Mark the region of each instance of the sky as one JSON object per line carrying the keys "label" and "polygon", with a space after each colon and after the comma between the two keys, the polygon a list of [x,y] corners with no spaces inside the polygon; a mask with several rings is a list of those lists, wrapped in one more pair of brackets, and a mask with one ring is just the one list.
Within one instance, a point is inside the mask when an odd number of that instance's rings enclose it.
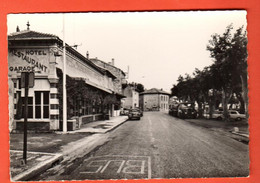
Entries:
{"label": "sky", "polygon": [[18,25],[21,31],[27,29],[26,25],[29,20],[31,30],[44,33],[54,34],[63,40],[63,18],[64,16],[65,38],[65,42],[71,45],[79,44],[77,51],[84,55],[88,50],[90,58],[97,58],[108,63],[114,58],[115,62],[115,66],[126,72],[128,65],[130,69],[128,82],[133,82],[142,83],[146,89],[157,88],[169,92],[173,85],[177,83],[178,77],[186,73],[191,75],[196,68],[201,69],[212,64],[212,59],[209,52],[205,48],[214,33],[223,34],[228,25],[233,24],[234,30],[242,26],[246,27],[247,23],[246,18],[247,13],[243,10],[233,10],[231,11],[178,11],[156,12],[125,12],[91,13],[69,13],[63,14],[59,13],[51,14],[9,14],[7,18],[8,34],[15,32]]}

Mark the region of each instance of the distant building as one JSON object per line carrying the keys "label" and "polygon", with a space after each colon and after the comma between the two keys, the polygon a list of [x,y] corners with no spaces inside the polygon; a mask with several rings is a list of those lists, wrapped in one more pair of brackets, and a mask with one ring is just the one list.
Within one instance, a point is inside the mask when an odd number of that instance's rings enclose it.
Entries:
{"label": "distant building", "polygon": [[140,93],[140,107],[145,111],[157,111],[168,112],[169,108],[169,93],[159,89],[153,88],[149,90],[145,90],[144,92]]}
{"label": "distant building", "polygon": [[124,89],[123,87],[123,95],[127,97],[123,99],[122,106],[124,108],[129,108],[127,109],[139,107],[139,94],[138,90],[137,90],[135,85],[129,84],[128,83]]}
{"label": "distant building", "polygon": [[[115,66],[115,62],[113,58],[112,61],[107,63],[97,58],[90,58],[89,60],[105,72],[111,82],[112,85],[111,86],[113,89],[113,93],[116,94],[116,95],[118,99],[122,99],[126,97],[127,96],[124,96],[122,88],[122,84],[126,83],[126,78],[125,80],[126,75],[122,70],[116,67]],[[120,115],[120,111],[121,103],[118,104],[120,105],[115,105],[112,109],[111,114],[112,112],[112,116],[118,116]],[[87,52],[87,54],[87,59],[89,56]]]}
{"label": "distant building", "polygon": [[[113,58],[112,61],[107,63],[103,61],[98,59],[99,58],[90,58],[89,60],[93,63],[100,68],[104,69],[113,75],[115,77],[110,77],[113,82],[114,90],[115,92],[119,94],[123,94],[122,88],[122,84],[126,83],[126,74],[120,69],[115,66],[115,61]],[[88,53],[87,56],[88,58]]]}

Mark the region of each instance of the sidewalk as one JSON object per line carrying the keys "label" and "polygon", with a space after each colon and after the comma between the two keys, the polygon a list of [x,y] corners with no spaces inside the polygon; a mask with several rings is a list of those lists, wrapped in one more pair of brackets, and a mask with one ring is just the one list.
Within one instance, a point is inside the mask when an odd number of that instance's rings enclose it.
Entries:
{"label": "sidewalk", "polygon": [[248,123],[246,120],[236,121],[232,121],[226,122],[221,120],[207,119],[186,119],[184,120],[194,125],[199,126],[210,129],[210,130],[219,132],[234,139],[242,142],[247,143],[249,142],[249,134]]}
{"label": "sidewalk", "polygon": [[110,120],[92,122],[85,125],[81,127],[81,129],[74,131],[70,131],[65,134],[61,132],[45,133],[29,133],[28,135],[27,144],[28,148],[27,155],[27,164],[22,166],[23,146],[23,134],[14,133],[10,134],[10,165],[11,181],[24,181],[28,180],[39,173],[49,168],[62,160],[66,160],[71,158],[75,158],[79,155],[83,155],[87,154],[97,147],[103,144],[108,140],[108,136],[106,133],[114,129],[125,122],[129,118],[126,116],[119,116],[117,117],[111,117]]}
{"label": "sidewalk", "polygon": [[81,127],[81,129],[69,132],[70,133],[106,133],[112,130],[118,126],[122,124],[122,122],[126,121],[129,118],[126,116],[122,116],[118,117],[111,117],[110,120],[100,121],[92,122],[85,125]]}

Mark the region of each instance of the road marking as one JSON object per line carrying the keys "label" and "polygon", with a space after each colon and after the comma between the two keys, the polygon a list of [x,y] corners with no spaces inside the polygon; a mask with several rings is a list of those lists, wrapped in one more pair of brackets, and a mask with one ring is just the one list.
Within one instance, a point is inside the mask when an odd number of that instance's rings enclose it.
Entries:
{"label": "road marking", "polygon": [[100,172],[101,173],[103,173],[107,167],[108,167],[111,162],[115,162],[122,161],[122,162],[118,170],[117,169],[117,173],[120,173],[122,169],[124,164],[125,164],[125,160],[109,160]]}
{"label": "road marking", "polygon": [[151,143],[154,143],[155,142],[155,138],[153,137],[152,130],[152,123],[150,117],[148,117],[149,125],[149,131],[150,133],[149,134],[151,139]]}
{"label": "road marking", "polygon": [[148,160],[148,179],[151,179],[151,157],[149,155]]}
{"label": "road marking", "polygon": [[[95,160],[97,161],[92,161],[86,166],[89,168],[96,168],[97,166],[97,170],[95,171],[89,171],[79,172],[83,174],[85,173],[89,174],[87,173],[98,173],[102,168],[103,167],[101,163],[101,165],[96,165],[94,164],[98,164],[100,162],[105,162],[106,164],[107,160]],[[94,165],[92,165],[93,163]]]}
{"label": "road marking", "polygon": [[118,170],[117,173],[120,173],[122,169],[125,162],[125,160],[124,160]]}
{"label": "road marking", "polygon": [[114,175],[116,179],[116,174],[128,174],[145,175],[147,172],[147,178],[150,179],[151,177],[151,157],[149,156],[138,156],[116,155],[106,155],[104,156],[98,156],[94,157],[84,160],[84,162],[90,162],[85,166],[83,166],[84,170],[79,172],[81,174],[103,174],[103,176],[106,176],[108,172],[110,177]]}
{"label": "road marking", "polygon": [[[126,163],[127,166],[125,167],[124,168],[122,172],[125,173],[136,174],[140,174],[138,173],[143,174],[144,174],[145,168],[145,161],[143,160],[128,160]],[[131,168],[137,168],[135,167],[140,167],[140,171],[138,172],[134,171],[129,171],[129,169],[131,170]],[[141,166],[139,165],[131,164],[131,162],[141,162]]]}

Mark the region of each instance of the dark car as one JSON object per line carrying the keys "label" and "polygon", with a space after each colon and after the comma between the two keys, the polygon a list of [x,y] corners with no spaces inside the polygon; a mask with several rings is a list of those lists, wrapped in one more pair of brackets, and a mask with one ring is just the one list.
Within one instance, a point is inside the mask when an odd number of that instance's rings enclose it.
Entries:
{"label": "dark car", "polygon": [[139,110],[139,111],[141,115],[142,118],[143,114],[143,111],[139,108],[134,108],[138,110]]}
{"label": "dark car", "polygon": [[141,114],[140,110],[138,109],[132,109],[130,110],[128,115],[129,119],[136,119],[140,120],[142,115]]}
{"label": "dark car", "polygon": [[120,111],[120,115],[128,115],[130,110],[131,109],[127,109],[125,108]]}

